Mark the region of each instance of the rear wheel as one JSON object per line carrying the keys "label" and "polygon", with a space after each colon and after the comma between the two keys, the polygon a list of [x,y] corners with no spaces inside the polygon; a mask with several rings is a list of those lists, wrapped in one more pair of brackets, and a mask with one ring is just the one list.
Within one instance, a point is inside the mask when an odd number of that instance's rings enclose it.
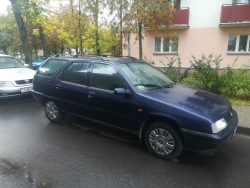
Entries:
{"label": "rear wheel", "polygon": [[64,117],[64,115],[61,111],[59,107],[54,101],[48,100],[45,103],[45,113],[47,117],[49,120],[50,121],[54,123],[58,123],[62,121]]}
{"label": "rear wheel", "polygon": [[145,142],[148,149],[152,154],[160,158],[170,160],[174,159],[178,156],[180,155],[183,150],[183,143],[177,131],[171,126],[165,123],[159,122],[155,122],[148,127],[145,134]]}

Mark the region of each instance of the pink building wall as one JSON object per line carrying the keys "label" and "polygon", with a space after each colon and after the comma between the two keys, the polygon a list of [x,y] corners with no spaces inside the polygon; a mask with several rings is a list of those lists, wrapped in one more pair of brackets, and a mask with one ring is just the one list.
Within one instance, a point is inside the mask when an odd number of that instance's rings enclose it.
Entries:
{"label": "pink building wall", "polygon": [[[182,63],[182,67],[189,67],[190,65],[189,61],[192,57],[192,55],[198,58],[203,54],[207,56],[212,53],[215,55],[222,55],[223,60],[221,63],[221,69],[228,65],[232,65],[236,58],[239,58],[235,65],[239,67],[244,64],[250,64],[250,53],[242,55],[240,54],[235,55],[231,55],[227,54],[228,38],[230,34],[235,34],[239,35],[241,34],[245,34],[249,35],[250,31],[250,26],[248,27],[219,27],[197,28],[179,29],[171,30],[171,33],[179,37],[178,48],[178,53]],[[167,64],[167,58],[175,57],[175,54],[168,54],[154,55],[154,37],[159,36],[163,36],[161,32],[146,31],[143,42],[143,59],[147,58],[149,60],[154,61],[155,65],[160,67],[163,66],[160,62],[160,60]],[[135,41],[134,36],[131,36],[130,43],[130,56],[134,57],[139,58],[139,52],[138,41]],[[124,48],[123,53],[124,56],[128,55],[128,50]],[[127,44],[127,41],[124,40],[123,43]]]}

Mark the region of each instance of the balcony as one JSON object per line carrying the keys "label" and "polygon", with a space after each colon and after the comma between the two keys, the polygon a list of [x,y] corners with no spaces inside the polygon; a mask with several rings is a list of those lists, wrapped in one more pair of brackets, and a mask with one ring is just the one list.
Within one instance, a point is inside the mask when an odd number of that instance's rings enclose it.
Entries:
{"label": "balcony", "polygon": [[222,5],[221,11],[220,26],[221,27],[241,26],[250,26],[250,4],[233,4],[229,5]]}
{"label": "balcony", "polygon": [[189,8],[182,8],[177,10],[176,11],[176,12],[174,16],[173,15],[173,19],[172,23],[174,26],[175,27],[183,27],[188,28],[189,26]]}
{"label": "balcony", "polygon": [[[172,23],[174,28],[177,29],[182,29],[189,28],[189,9],[188,7],[186,8],[177,9],[175,15],[173,17]],[[156,23],[160,26],[157,27],[160,29],[166,29],[166,24],[165,26],[163,22],[162,24],[159,20],[157,21],[156,19]],[[144,29],[150,30],[151,29],[147,26],[144,26]]]}

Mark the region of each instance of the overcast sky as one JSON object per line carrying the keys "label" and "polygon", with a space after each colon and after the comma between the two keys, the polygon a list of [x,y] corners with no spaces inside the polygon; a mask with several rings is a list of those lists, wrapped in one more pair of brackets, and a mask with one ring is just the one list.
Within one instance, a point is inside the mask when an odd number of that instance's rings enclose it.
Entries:
{"label": "overcast sky", "polygon": [[9,0],[0,0],[1,1],[0,4],[0,14],[1,14],[5,12],[7,7],[9,6],[7,5],[11,5],[10,4]]}

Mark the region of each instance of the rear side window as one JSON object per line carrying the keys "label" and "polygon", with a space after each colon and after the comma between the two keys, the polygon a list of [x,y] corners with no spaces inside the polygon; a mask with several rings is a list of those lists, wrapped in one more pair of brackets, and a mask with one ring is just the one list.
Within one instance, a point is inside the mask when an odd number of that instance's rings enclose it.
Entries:
{"label": "rear side window", "polygon": [[76,62],[74,63],[73,63],[69,66],[62,72],[60,80],[63,81],[67,82],[72,83],[83,85],[85,85],[86,77],[89,64],[88,62]]}
{"label": "rear side window", "polygon": [[66,62],[67,64],[67,60],[53,59],[46,61],[39,69],[37,72],[37,74],[45,76],[52,76],[56,73],[58,69],[62,67]]}

